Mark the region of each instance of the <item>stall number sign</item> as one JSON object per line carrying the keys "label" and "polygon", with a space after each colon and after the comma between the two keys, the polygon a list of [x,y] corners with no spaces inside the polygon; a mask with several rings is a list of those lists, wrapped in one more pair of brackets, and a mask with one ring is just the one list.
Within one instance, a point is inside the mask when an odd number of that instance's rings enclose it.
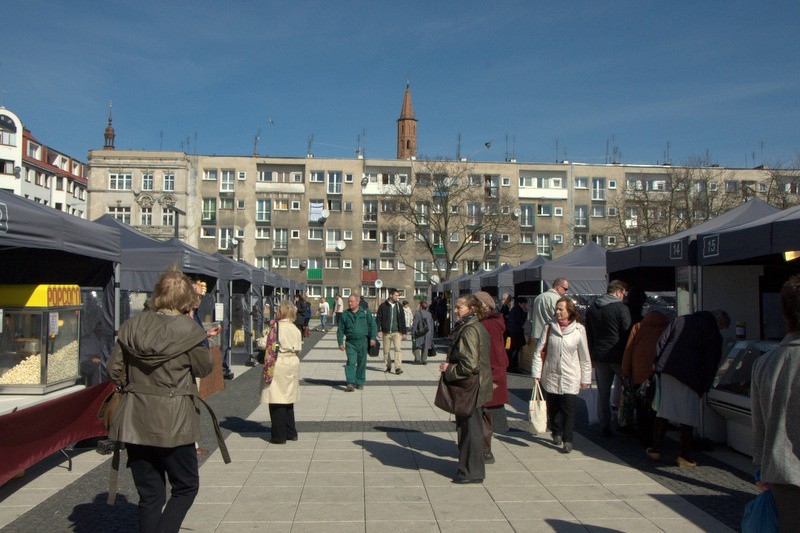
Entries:
{"label": "stall number sign", "polygon": [[670,243],[669,252],[671,260],[679,260],[683,259],[683,241],[678,241],[676,242]]}
{"label": "stall number sign", "polygon": [[714,257],[719,255],[719,235],[711,235],[703,238],[703,257]]}

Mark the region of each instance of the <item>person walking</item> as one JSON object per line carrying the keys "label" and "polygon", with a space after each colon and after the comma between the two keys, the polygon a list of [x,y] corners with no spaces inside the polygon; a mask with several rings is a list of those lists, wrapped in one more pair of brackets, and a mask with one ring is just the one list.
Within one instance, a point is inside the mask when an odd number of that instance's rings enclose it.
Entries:
{"label": "person walking", "polygon": [[269,442],[273,444],[285,444],[287,440],[296,441],[298,437],[295,421],[294,408],[299,392],[299,376],[300,354],[302,347],[302,334],[293,324],[296,314],[296,308],[289,300],[280,303],[275,320],[271,321],[270,330],[267,336],[267,348],[262,381],[260,402],[269,406],[271,425],[271,437]]}
{"label": "person walking", "polygon": [[480,300],[484,307],[484,318],[480,321],[489,334],[490,342],[490,362],[492,377],[492,398],[483,405],[483,445],[484,463],[491,464],[496,462],[491,450],[492,439],[495,429],[505,432],[508,428],[508,424],[504,406],[508,401],[507,374],[508,360],[504,345],[503,336],[505,325],[502,314],[498,311],[490,294],[484,291],[480,291],[474,294]]}
{"label": "person walking", "polygon": [[612,280],[607,287],[607,293],[597,298],[588,308],[586,318],[586,330],[590,354],[596,375],[598,390],[597,412],[601,430],[601,437],[611,437],[611,412],[610,405],[611,391],[615,377],[621,375],[621,363],[631,324],[629,308],[622,302],[627,294],[628,284],[619,280]]}
{"label": "person walking", "polygon": [[691,446],[694,428],[700,426],[702,397],[710,389],[722,358],[723,339],[720,330],[728,328],[731,320],[725,311],[719,309],[712,311],[701,311],[676,318],[667,327],[657,341],[654,369],[660,380],[660,401],[654,425],[653,447],[647,449],[648,456],[655,461],[660,460],[660,450],[668,420],[680,424],[680,453],[676,462],[679,468],[693,467],[698,464],[691,458]]}
{"label": "person walking", "polygon": [[403,374],[402,364],[401,340],[405,340],[407,332],[405,314],[398,301],[399,297],[399,291],[393,288],[388,291],[389,297],[378,308],[376,316],[378,327],[378,339],[383,339],[383,353],[386,366],[385,372],[391,372],[392,361],[391,354],[393,348],[394,354],[395,374]]}
{"label": "person walking", "polygon": [[[657,341],[671,320],[660,310],[650,310],[641,321],[633,325],[624,351],[621,369],[622,378],[624,382],[629,382],[634,390],[638,435],[641,443],[645,448],[652,447],[653,428],[655,413],[652,409],[653,392],[649,387],[649,381],[653,372],[653,363],[655,358]],[[639,393],[639,389],[644,385],[648,387],[648,394]]]}
{"label": "person walking", "polygon": [[[111,439],[125,444],[129,466],[138,493],[139,531],[178,532],[199,490],[198,460],[194,444],[200,439],[200,422],[195,399],[198,392],[195,378],[208,376],[213,370],[213,360],[205,343],[209,334],[197,325],[189,314],[195,306],[197,296],[189,278],[177,270],[169,270],[159,277],[146,310],[125,322],[120,329],[118,338],[109,358],[109,376],[125,392],[109,429]],[[166,478],[171,486],[170,498],[166,497]]]}
{"label": "person walking", "polygon": [[344,302],[340,294],[337,293],[334,300],[335,325],[337,328],[340,322],[341,316],[344,311]]}
{"label": "person walking", "polygon": [[414,314],[410,307],[409,302],[404,300],[402,303],[402,308],[404,312],[405,323],[407,328],[409,328],[413,321],[413,316]]}
{"label": "person walking", "polygon": [[454,381],[466,379],[477,374],[478,390],[476,405],[469,417],[455,415],[458,438],[459,457],[457,474],[452,482],[457,484],[482,483],[485,477],[485,466],[483,450],[483,405],[492,398],[492,378],[490,358],[490,341],[488,332],[480,322],[484,315],[482,302],[472,295],[465,295],[457,298],[454,309],[457,319],[450,337],[450,346],[447,356],[447,361],[441,363],[439,368],[445,381]]}
{"label": "person walking", "polygon": [[346,352],[345,376],[346,380],[346,391],[351,392],[357,389],[362,390],[364,385],[368,345],[374,347],[376,340],[377,326],[371,313],[362,309],[359,304],[359,298],[352,293],[348,299],[349,309],[342,314],[341,322],[337,330],[337,338],[339,349]]}
{"label": "person walking", "polygon": [[[580,390],[588,389],[592,380],[591,373],[592,369],[585,327],[578,322],[578,312],[573,302],[569,298],[563,297],[556,302],[554,319],[550,322],[535,348],[531,373],[535,380],[539,381],[547,396],[547,413],[548,425],[552,433],[553,443],[557,446],[563,445],[563,453],[570,453],[573,448],[573,434],[576,403]],[[546,358],[543,362],[541,353],[546,344]]]}
{"label": "person walking", "polygon": [[750,396],[752,400],[752,424],[754,435],[753,461],[760,469],[760,489],[771,489],[776,503],[779,531],[783,533],[800,531],[800,513],[796,512],[800,504],[800,461],[797,451],[800,447],[800,423],[797,416],[800,406],[800,275],[795,275],[784,284],[780,293],[780,306],[787,332],[780,345],[757,360],[754,364]]}
{"label": "person walking", "polygon": [[564,278],[559,277],[554,280],[550,289],[540,294],[534,299],[532,309],[532,328],[531,335],[534,347],[537,344],[546,327],[553,319],[555,312],[555,307],[558,300],[566,295],[569,289],[569,282]]}
{"label": "person walking", "polygon": [[419,309],[414,315],[411,324],[411,331],[413,346],[414,363],[426,365],[429,351],[433,348],[434,324],[432,316],[425,301],[420,301]]}
{"label": "person walking", "polygon": [[520,351],[526,342],[524,330],[528,315],[527,310],[527,300],[523,297],[517,296],[514,301],[514,305],[510,310],[506,324],[506,336],[509,337],[507,353],[509,361],[508,372],[517,373],[521,370],[519,363],[519,355]]}
{"label": "person walking", "polygon": [[325,298],[320,298],[319,300],[318,309],[320,317],[321,324],[321,328],[322,332],[326,332],[326,324],[327,318],[330,313],[330,306]]}

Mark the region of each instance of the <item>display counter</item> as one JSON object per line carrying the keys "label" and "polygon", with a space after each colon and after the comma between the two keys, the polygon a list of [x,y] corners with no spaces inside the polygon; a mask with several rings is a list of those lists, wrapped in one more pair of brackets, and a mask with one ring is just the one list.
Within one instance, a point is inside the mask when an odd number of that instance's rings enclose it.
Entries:
{"label": "display counter", "polygon": [[724,418],[726,422],[727,443],[731,448],[751,456],[753,452],[753,435],[752,431],[750,390],[752,370],[755,361],[765,353],[780,344],[773,341],[759,341],[737,340],[730,345],[715,378],[712,389],[708,392],[707,401],[708,406]]}
{"label": "display counter", "polygon": [[13,394],[42,394],[74,385],[80,376],[79,340],[81,309],[80,288],[76,285],[0,285],[0,393]]}

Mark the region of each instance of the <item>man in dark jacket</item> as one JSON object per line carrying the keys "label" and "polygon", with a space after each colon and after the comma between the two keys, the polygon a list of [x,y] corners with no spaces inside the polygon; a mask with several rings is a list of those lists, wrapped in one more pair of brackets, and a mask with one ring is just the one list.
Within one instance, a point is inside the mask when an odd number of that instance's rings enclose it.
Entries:
{"label": "man in dark jacket", "polygon": [[613,279],[608,285],[606,295],[600,296],[589,307],[586,317],[586,333],[592,362],[595,369],[598,388],[598,398],[597,407],[602,436],[611,437],[611,421],[610,396],[615,376],[621,376],[621,364],[631,324],[630,310],[623,302],[629,286],[624,282]]}
{"label": "man in dark jacket", "polygon": [[386,372],[390,372],[392,362],[390,354],[393,344],[394,350],[395,373],[400,374],[403,372],[402,367],[401,340],[405,340],[407,331],[407,327],[405,321],[405,314],[401,306],[398,301],[400,292],[396,289],[389,289],[389,298],[378,307],[376,316],[376,320],[378,327],[378,338],[383,340],[383,352],[386,365]]}
{"label": "man in dark jacket", "polygon": [[509,363],[508,372],[517,373],[523,370],[529,371],[531,369],[521,369],[519,365],[519,355],[522,348],[526,342],[524,330],[528,317],[527,308],[527,299],[519,296],[514,299],[514,305],[509,312],[508,319],[505,324],[506,328],[505,332],[505,336],[509,338],[507,354]]}

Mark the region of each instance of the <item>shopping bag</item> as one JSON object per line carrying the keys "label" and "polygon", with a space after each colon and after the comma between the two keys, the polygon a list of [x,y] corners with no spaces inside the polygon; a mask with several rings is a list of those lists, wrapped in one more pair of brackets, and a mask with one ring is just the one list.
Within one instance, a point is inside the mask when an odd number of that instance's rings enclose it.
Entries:
{"label": "shopping bag", "polygon": [[368,355],[371,357],[378,357],[380,350],[381,346],[380,341],[376,339],[374,345],[368,345]]}
{"label": "shopping bag", "polygon": [[635,424],[635,396],[633,387],[629,380],[625,380],[623,380],[623,386],[621,398],[621,404],[617,411],[617,420],[620,428]]}
{"label": "shopping bag", "polygon": [[588,421],[590,425],[599,423],[599,419],[597,411],[597,389],[590,386],[589,388],[580,390],[579,394],[579,398],[585,402],[587,411]]}
{"label": "shopping bag", "polygon": [[776,505],[771,491],[768,490],[763,492],[745,506],[741,527],[743,533],[767,533],[778,532],[778,523]]}
{"label": "shopping bag", "polygon": [[535,384],[532,393],[532,397],[529,403],[529,419],[531,423],[531,433],[536,434],[545,433],[547,430],[547,415],[546,402],[543,395],[539,381],[535,379]]}

